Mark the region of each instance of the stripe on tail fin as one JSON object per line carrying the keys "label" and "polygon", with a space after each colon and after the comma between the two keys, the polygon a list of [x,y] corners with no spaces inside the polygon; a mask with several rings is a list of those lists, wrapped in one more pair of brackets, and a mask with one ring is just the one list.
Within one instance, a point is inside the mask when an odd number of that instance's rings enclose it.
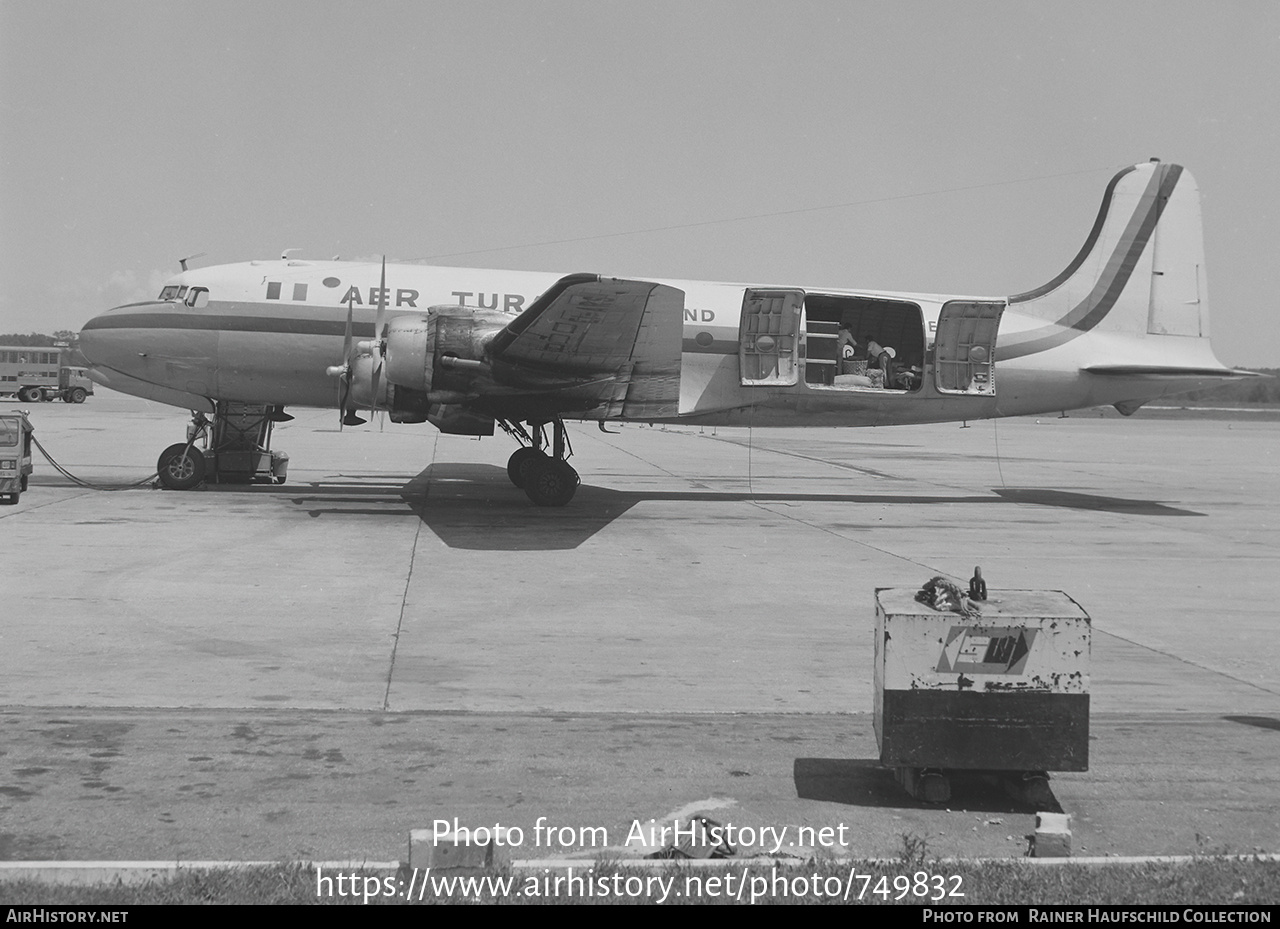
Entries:
{"label": "stripe on tail fin", "polygon": [[1010,310],[1044,320],[1047,325],[1003,339],[998,356],[1002,361],[1042,351],[1064,344],[1094,329],[1140,336],[1149,334],[1208,337],[1208,323],[1199,194],[1195,180],[1181,166],[1151,162],[1124,169],[1111,180],[1092,230],[1079,254],[1061,274],[1040,288],[1008,298]]}

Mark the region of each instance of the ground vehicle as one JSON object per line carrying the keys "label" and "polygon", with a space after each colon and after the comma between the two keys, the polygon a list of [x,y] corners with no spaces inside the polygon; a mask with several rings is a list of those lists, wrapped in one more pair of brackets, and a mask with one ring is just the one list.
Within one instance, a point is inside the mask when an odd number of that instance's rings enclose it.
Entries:
{"label": "ground vehicle", "polygon": [[32,444],[32,427],[25,412],[0,412],[0,504],[12,504],[17,503],[21,493],[27,489],[28,477],[33,471],[31,450]]}
{"label": "ground vehicle", "polygon": [[68,403],[80,403],[94,393],[94,384],[87,376],[85,368],[66,365],[68,350],[55,346],[0,346],[0,394],[14,394],[23,402],[51,401],[57,397]]}

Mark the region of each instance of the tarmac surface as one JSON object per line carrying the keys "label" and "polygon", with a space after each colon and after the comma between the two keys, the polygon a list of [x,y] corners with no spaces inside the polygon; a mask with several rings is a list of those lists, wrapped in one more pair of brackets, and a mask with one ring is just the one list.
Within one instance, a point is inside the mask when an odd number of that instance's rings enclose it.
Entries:
{"label": "tarmac surface", "polygon": [[[1036,812],[977,779],[959,781],[944,808],[912,801],[879,764],[871,711],[875,588],[917,587],[939,572],[964,581],[978,563],[992,589],[1063,589],[1093,617],[1090,771],[1053,775],[1058,808],[1072,815],[1074,853],[1088,856],[1280,851],[1280,418],[1121,419],[1094,414],[915,427],[772,430],[571,426],[582,488],[564,510],[536,509],[505,477],[510,441],[439,436],[431,426],[367,425],[338,433],[336,412],[296,411],[274,439],[291,457],[288,485],[107,492],[74,486],[39,458],[29,491],[0,515],[0,859],[403,859],[409,830],[444,821],[524,829],[520,858],[580,855],[589,827],[621,847],[633,825],[701,809],[720,822],[783,835],[779,853],[799,853],[800,826],[834,830],[824,854],[893,856],[917,836],[933,856],[1022,856]],[[161,449],[183,438],[186,413],[102,390],[84,405],[30,404],[38,440],[73,474],[101,485],[145,479]],[[538,818],[561,831],[534,841]]]}

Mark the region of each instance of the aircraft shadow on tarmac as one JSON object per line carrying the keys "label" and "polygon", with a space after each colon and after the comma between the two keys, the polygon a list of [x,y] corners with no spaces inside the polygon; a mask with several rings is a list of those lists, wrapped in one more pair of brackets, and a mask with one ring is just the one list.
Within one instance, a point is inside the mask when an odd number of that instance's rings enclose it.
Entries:
{"label": "aircraft shadow on tarmac", "polygon": [[797,758],[792,769],[798,798],[861,807],[935,810],[945,807],[948,811],[1020,814],[1031,812],[1064,812],[1055,797],[1052,803],[1031,805],[1017,800],[981,772],[949,771],[952,790],[951,798],[944,804],[931,804],[914,799],[897,783],[892,769],[884,766],[876,759]]}
{"label": "aircraft shadow on tarmac", "polygon": [[1258,716],[1246,716],[1231,715],[1221,717],[1225,720],[1240,724],[1254,727],[1266,730],[1280,731],[1280,720],[1274,717]]}
{"label": "aircraft shadow on tarmac", "polygon": [[1204,516],[1205,514],[1152,501],[1119,498],[1050,489],[1026,488],[997,488],[994,492],[1010,502],[1143,516]]}
{"label": "aircraft shadow on tarmac", "polygon": [[1133,500],[1049,489],[1027,488],[998,488],[991,494],[936,495],[725,491],[705,489],[624,491],[583,484],[571,504],[562,508],[535,508],[521,490],[511,485],[505,468],[491,464],[432,464],[404,484],[381,475],[343,475],[340,480],[311,485],[301,492],[299,486],[252,488],[286,496],[313,516],[418,516],[448,547],[469,550],[563,550],[576,548],[640,502],[802,503],[807,502],[881,505],[964,504],[991,505],[1018,504],[1144,516],[1197,516],[1202,514],[1153,501]]}

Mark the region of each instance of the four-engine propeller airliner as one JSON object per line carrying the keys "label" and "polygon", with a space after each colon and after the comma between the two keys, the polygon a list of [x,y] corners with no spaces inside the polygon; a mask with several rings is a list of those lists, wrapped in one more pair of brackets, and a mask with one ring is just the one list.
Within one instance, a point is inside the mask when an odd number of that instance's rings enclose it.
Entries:
{"label": "four-engine propeller airliner", "polygon": [[[1192,176],[1179,166],[1152,161],[1121,170],[1109,183],[1097,218],[1079,255],[1052,282],[1005,298],[606,277],[335,261],[269,260],[186,270],[166,283],[157,300],[115,307],[86,323],[79,340],[93,379],[106,387],[193,410],[196,427],[159,457],[160,479],[171,488],[189,488],[205,480],[284,480],[287,457],[269,450],[272,423],[289,419],[286,406],[335,407],[343,424],[363,423],[356,409],[382,410],[393,423],[429,421],[446,434],[493,435],[497,424],[520,444],[507,465],[511,480],[539,506],[564,506],[579,486],[564,428],[565,419],[766,426],[873,425],[973,420],[1111,404],[1127,415],[1153,399],[1244,375],[1217,362],[1210,345],[1199,193]],[[202,453],[190,439],[211,425],[211,444]]]}

